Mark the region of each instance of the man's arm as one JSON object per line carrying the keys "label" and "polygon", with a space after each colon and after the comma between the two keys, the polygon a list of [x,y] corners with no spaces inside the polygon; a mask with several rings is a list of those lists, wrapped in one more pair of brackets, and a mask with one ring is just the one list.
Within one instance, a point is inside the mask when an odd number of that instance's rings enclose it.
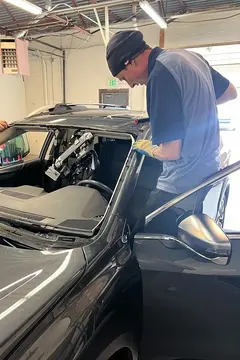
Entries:
{"label": "man's arm", "polygon": [[233,100],[237,98],[237,91],[235,87],[232,83],[229,83],[229,85],[223,94],[218,97],[217,100],[217,105],[219,105],[227,102],[231,100]]}
{"label": "man's arm", "polygon": [[217,71],[210,66],[215,92],[216,96],[217,105],[219,105],[227,102],[231,100],[236,99],[237,95],[237,92],[235,86],[226,78]]}
{"label": "man's arm", "polygon": [[165,161],[169,161],[178,160],[181,156],[182,140],[177,140],[166,143],[163,143],[157,147],[153,149],[153,157],[157,158],[158,160]]}
{"label": "man's arm", "polygon": [[152,131],[152,144],[158,146],[153,149],[153,156],[162,161],[170,161],[179,159],[181,155],[182,140],[184,137],[184,117],[183,113],[181,92],[177,82],[173,76],[161,63],[157,63],[149,79],[147,93],[149,100],[148,112],[150,119]]}

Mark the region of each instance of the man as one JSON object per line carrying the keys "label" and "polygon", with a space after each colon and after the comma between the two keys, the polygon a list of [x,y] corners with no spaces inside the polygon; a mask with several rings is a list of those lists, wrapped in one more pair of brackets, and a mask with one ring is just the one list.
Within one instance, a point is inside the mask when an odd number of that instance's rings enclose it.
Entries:
{"label": "man", "polygon": [[219,124],[217,112],[217,105],[236,98],[237,94],[235,88],[229,81],[210,66],[205,59],[198,54],[184,50],[164,50],[158,47],[153,49],[144,42],[142,33],[138,31],[122,31],[115,34],[110,40],[107,47],[106,56],[109,68],[113,76],[122,81],[126,81],[132,88],[137,85],[147,85],[147,109],[150,120],[152,135],[152,141],[146,140],[139,140],[134,145],[134,149],[141,154],[154,158],[163,162],[163,170],[157,182],[157,189],[151,194],[148,204],[148,212],[152,211],[167,201],[197,185],[219,169]]}

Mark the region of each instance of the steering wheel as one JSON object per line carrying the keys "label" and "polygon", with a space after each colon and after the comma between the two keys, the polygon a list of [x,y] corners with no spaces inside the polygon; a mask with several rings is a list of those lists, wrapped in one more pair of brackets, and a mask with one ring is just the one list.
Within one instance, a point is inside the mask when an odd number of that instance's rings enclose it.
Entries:
{"label": "steering wheel", "polygon": [[77,183],[77,186],[85,186],[89,185],[90,187],[95,188],[102,191],[106,192],[107,194],[111,196],[113,194],[113,190],[109,188],[109,187],[102,183],[98,181],[89,179],[85,179],[87,180],[82,180]]}

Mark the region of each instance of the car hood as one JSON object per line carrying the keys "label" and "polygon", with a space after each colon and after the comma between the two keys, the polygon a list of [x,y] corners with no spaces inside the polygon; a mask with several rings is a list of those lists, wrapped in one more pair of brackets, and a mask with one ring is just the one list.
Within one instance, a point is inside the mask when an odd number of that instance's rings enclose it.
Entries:
{"label": "car hood", "polygon": [[52,304],[56,297],[62,291],[66,290],[71,284],[73,279],[82,275],[85,268],[85,260],[83,252],[81,248],[57,251],[45,251],[25,250],[0,246],[0,267],[1,271],[0,284],[0,358],[14,341],[13,336],[16,340],[41,316],[43,311]]}

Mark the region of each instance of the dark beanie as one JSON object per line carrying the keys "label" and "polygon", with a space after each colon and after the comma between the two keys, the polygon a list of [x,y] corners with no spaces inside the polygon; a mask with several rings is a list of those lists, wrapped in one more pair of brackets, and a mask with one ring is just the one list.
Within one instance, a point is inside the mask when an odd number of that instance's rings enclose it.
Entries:
{"label": "dark beanie", "polygon": [[126,31],[122,31],[115,33],[108,43],[106,51],[106,58],[108,63],[109,69],[114,77],[121,71],[125,68],[127,61],[130,61],[143,52],[148,46],[143,39],[143,34],[139,31],[130,30]]}

